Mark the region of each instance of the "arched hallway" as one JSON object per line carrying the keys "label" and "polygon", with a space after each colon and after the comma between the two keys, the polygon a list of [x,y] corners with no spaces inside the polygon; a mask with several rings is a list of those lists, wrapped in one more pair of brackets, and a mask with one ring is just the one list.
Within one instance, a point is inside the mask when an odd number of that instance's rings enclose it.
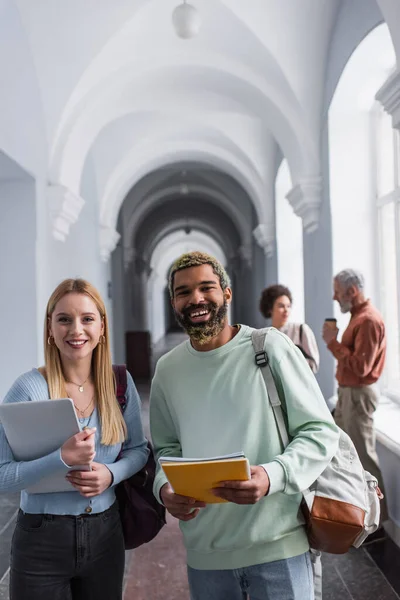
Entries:
{"label": "arched hallway", "polygon": [[[197,249],[212,254],[224,265],[232,281],[233,300],[229,310],[229,321],[262,328],[267,324],[258,307],[263,288],[278,283],[288,286],[293,297],[291,320],[312,327],[321,360],[317,380],[327,404],[333,409],[337,394],[336,363],[321,335],[325,318],[337,318],[340,340],[349,320],[332,297],[332,276],[348,266],[364,273],[366,294],[383,316],[387,334],[387,361],[379,383],[380,402],[374,417],[377,450],[385,484],[390,517],[387,525],[388,539],[341,557],[325,556],[324,600],[393,600],[399,597],[400,491],[400,0],[84,0],[0,0],[0,71],[3,90],[0,99],[0,321],[1,339],[0,402],[19,375],[43,364],[47,339],[43,334],[45,308],[50,294],[63,278],[83,277],[96,286],[104,300],[109,318],[113,363],[127,364],[142,396],[144,421],[147,428],[149,381],[158,358],[185,338],[175,323],[167,283],[168,271],[179,254]],[[128,555],[125,600],[188,599],[183,550],[177,524],[171,522],[154,543]],[[7,599],[9,552],[19,495],[0,493],[0,600]],[[178,6],[199,20],[182,33],[171,18]]]}

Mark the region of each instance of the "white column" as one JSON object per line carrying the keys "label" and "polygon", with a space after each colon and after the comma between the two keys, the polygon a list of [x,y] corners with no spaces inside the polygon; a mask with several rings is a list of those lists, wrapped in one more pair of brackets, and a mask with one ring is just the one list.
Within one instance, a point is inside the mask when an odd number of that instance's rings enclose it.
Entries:
{"label": "white column", "polygon": [[331,316],[333,312],[332,289],[332,242],[329,185],[328,139],[326,130],[324,140],[324,179],[317,177],[308,178],[297,183],[289,193],[287,197],[296,214],[302,218],[303,222],[304,297],[305,303],[305,320],[314,331],[321,354],[321,360],[320,371],[317,377],[325,398],[330,397],[334,390],[334,370],[332,357],[327,351],[321,336],[321,332],[324,319]]}
{"label": "white column", "polygon": [[287,198],[293,209],[296,215],[302,218],[303,222],[303,227],[306,232],[310,233],[318,229],[320,218],[320,211],[322,200],[322,180],[320,176],[304,179],[297,183],[287,195]]}
{"label": "white column", "polygon": [[400,129],[400,70],[396,70],[387,80],[376,95],[376,99],[382,104],[384,108],[392,117],[392,122],[393,128]]}
{"label": "white column", "polygon": [[72,193],[69,189],[62,185],[58,184],[48,184],[47,191],[48,202],[52,223],[52,233],[54,238],[60,241],[65,241],[70,231],[70,227],[77,221],[85,203],[82,198]]}
{"label": "white column", "polygon": [[277,255],[276,227],[275,210],[274,210],[270,220],[266,223],[260,224],[253,230],[253,235],[259,247],[263,250],[265,257],[265,271],[264,276],[259,283],[262,288],[277,283],[278,276]]}

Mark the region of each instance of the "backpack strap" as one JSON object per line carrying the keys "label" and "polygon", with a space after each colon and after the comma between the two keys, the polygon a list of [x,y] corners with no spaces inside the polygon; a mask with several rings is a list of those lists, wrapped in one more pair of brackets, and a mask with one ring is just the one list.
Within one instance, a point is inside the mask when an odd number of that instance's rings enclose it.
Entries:
{"label": "backpack strap", "polygon": [[127,373],[125,365],[113,365],[113,369],[116,385],[116,396],[122,412],[124,412],[126,405],[126,400],[125,396],[127,388]]}
{"label": "backpack strap", "polygon": [[282,409],[281,403],[271,369],[270,369],[268,356],[265,350],[265,340],[271,328],[266,328],[258,330],[253,330],[252,335],[252,341],[255,354],[255,360],[256,364],[261,370],[264,381],[266,386],[268,398],[272,408],[281,440],[284,448],[289,445],[289,439]]}
{"label": "backpack strap", "polygon": [[315,359],[306,352],[303,347],[303,324],[301,324],[299,330],[299,344],[296,344],[296,347],[301,351],[303,355],[307,360],[311,360],[315,365]]}

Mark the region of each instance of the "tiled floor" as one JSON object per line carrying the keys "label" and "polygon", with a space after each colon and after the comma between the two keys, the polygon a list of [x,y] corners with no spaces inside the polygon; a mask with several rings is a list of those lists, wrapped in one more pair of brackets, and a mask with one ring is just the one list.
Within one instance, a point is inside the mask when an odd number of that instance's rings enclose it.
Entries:
{"label": "tiled floor", "polygon": [[0,498],[0,600],[8,600],[9,596],[8,591],[9,557],[11,541],[18,509],[19,499],[19,494],[14,494],[10,495],[1,495]]}
{"label": "tiled floor", "polygon": [[[377,542],[370,546],[356,550],[352,550],[345,555],[323,555],[323,600],[399,600],[400,586],[396,583],[397,591],[388,578],[388,571],[396,565],[400,565],[400,550],[396,545],[387,553],[386,544],[391,542]],[[381,563],[382,571],[372,557],[372,553],[380,557],[386,553],[387,557]]]}

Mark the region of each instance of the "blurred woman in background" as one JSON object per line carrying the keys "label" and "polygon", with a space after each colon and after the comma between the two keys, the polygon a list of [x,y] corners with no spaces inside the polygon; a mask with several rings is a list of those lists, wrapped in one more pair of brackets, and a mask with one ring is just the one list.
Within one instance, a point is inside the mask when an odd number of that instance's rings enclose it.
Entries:
{"label": "blurred woman in background", "polygon": [[304,355],[313,372],[317,373],[319,366],[319,351],[315,337],[310,327],[306,324],[294,323],[289,321],[292,305],[292,294],[288,288],[280,284],[276,284],[268,287],[263,290],[260,301],[260,310],[264,317],[271,319],[271,325],[289,337]]}

